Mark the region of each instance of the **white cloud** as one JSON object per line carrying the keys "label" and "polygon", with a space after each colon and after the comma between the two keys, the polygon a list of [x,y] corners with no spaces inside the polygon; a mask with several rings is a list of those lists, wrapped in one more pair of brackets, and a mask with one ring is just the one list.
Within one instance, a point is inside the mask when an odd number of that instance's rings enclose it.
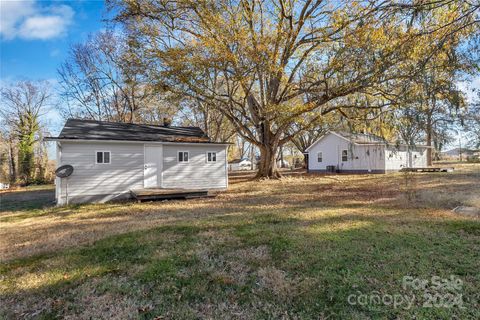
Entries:
{"label": "white cloud", "polygon": [[4,0],[0,0],[0,35],[2,39],[9,40],[19,38],[29,40],[36,40],[34,39],[44,40],[58,37],[65,34],[68,26],[72,23],[74,12],[70,6],[64,5],[42,6],[35,0],[20,1]]}

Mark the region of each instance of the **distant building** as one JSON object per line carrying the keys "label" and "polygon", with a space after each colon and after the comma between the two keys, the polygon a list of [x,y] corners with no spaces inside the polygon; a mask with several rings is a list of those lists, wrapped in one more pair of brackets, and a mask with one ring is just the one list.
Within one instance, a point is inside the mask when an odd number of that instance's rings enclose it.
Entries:
{"label": "distant building", "polygon": [[278,160],[277,163],[277,167],[280,168],[288,168],[290,167],[290,163],[286,160],[284,158],[283,162],[282,160]]}
{"label": "distant building", "polygon": [[236,159],[229,162],[228,161],[228,165],[229,171],[233,171],[250,170],[252,165],[251,161],[245,158],[243,159]]}
{"label": "distant building", "polygon": [[393,144],[389,143],[382,138],[374,135],[366,134],[343,133],[331,131],[323,136],[306,149],[307,163],[308,172],[326,172],[330,171],[343,172],[361,172],[382,173],[399,170],[406,167],[427,167],[426,152],[428,146],[418,145]]}
{"label": "distant building", "polygon": [[460,160],[460,154],[464,160],[468,157],[475,156],[475,154],[479,152],[478,150],[473,150],[465,148],[455,148],[447,151],[441,152],[441,155],[443,159],[451,159]]}

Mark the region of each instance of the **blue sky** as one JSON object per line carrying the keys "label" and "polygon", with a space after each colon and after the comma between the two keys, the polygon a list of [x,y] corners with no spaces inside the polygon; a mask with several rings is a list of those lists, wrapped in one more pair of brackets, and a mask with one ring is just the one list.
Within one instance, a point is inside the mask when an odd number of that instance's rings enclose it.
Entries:
{"label": "blue sky", "polygon": [[[0,86],[20,80],[49,80],[54,88],[58,83],[57,67],[66,59],[71,44],[82,42],[90,34],[105,28],[107,15],[104,0],[73,0],[69,1],[35,0],[0,0]],[[52,107],[45,119],[52,134],[57,134],[63,125],[63,120],[56,110]],[[475,87],[480,89],[480,77],[471,82],[461,84],[462,89]],[[56,102],[61,104],[61,100],[57,98]]]}
{"label": "blue sky", "polygon": [[22,79],[38,80],[43,79],[57,79],[57,67],[66,59],[70,44],[82,41],[88,34],[99,30],[105,26],[102,21],[106,12],[103,1],[37,1],[0,0],[0,29],[1,43],[0,64],[1,80],[9,82]]}
{"label": "blue sky", "polygon": [[[58,84],[58,77],[57,70],[59,66],[67,57],[70,46],[75,43],[82,42],[90,34],[105,28],[106,24],[103,20],[108,16],[103,0],[52,1],[32,0],[0,0],[0,86],[9,84],[21,80],[46,80],[51,83],[53,92]],[[53,106],[54,103],[61,103],[60,99],[53,97],[52,104],[43,120],[52,135],[58,134],[64,121],[60,115]],[[54,157],[54,146],[50,142],[49,149],[49,158]]]}

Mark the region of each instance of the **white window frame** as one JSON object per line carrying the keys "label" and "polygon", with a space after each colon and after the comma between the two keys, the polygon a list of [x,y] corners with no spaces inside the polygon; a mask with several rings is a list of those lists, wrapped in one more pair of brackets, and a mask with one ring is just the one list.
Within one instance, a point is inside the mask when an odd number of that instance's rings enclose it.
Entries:
{"label": "white window frame", "polygon": [[[217,151],[206,151],[205,155],[206,159],[206,163],[216,163],[217,161]],[[210,160],[208,159],[208,155],[209,153],[213,155],[214,153],[215,155],[215,160]]]}
{"label": "white window frame", "polygon": [[[343,149],[341,154],[341,158],[342,162],[348,162],[348,151],[347,149]],[[344,160],[344,152],[346,152],[346,160]]]}
{"label": "white window frame", "polygon": [[318,152],[317,155],[317,163],[322,163],[323,161],[323,152]]}
{"label": "white window frame", "polygon": [[[190,156],[189,151],[183,150],[178,150],[177,153],[177,162],[180,163],[188,163],[190,160]],[[182,153],[183,153],[182,156],[183,160],[181,161],[180,160],[179,154]],[[184,154],[187,153],[187,161],[184,160],[185,159]]]}
{"label": "white window frame", "polygon": [[[95,164],[102,165],[110,165],[112,162],[112,154],[110,150],[96,150],[94,154],[95,160]],[[97,154],[100,152],[102,152],[102,160],[103,162],[98,162]],[[109,162],[104,162],[105,157],[104,158],[105,153],[109,153]]]}

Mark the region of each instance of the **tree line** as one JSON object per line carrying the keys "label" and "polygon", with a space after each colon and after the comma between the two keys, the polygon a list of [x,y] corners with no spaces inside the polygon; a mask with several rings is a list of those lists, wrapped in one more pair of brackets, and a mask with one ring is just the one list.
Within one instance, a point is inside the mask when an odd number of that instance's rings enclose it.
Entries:
{"label": "tree line", "polygon": [[[255,148],[260,154],[258,177],[279,177],[276,161],[284,148],[296,147],[301,152],[329,129],[367,132],[411,144],[422,143],[434,146],[428,151],[428,163],[438,157],[438,153],[452,139],[450,131],[454,127],[462,127],[477,139],[472,139],[472,144],[480,145],[478,103],[470,103],[458,84],[470,80],[479,71],[479,18],[480,2],[450,1],[366,1],[367,2],[300,0],[107,0],[115,28],[92,35],[83,43],[72,45],[68,59],[58,68],[61,103],[58,107],[63,116],[126,122],[163,123],[163,118],[173,118],[176,124],[200,126],[215,141],[237,141],[237,153],[242,156]],[[19,134],[18,126],[24,126],[18,112],[9,123],[22,123],[3,136],[4,141],[16,141],[19,163],[32,164],[30,158],[32,141],[34,146],[42,131],[31,125],[33,136],[26,133]]]}

